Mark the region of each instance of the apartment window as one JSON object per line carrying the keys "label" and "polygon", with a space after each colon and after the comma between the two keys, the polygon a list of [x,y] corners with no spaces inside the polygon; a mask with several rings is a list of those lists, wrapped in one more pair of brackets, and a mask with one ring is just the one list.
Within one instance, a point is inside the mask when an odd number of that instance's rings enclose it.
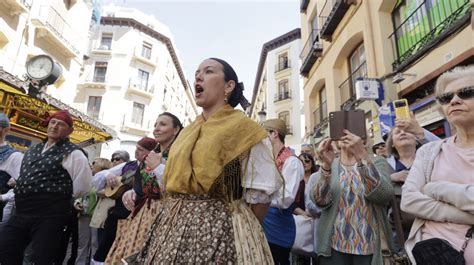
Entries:
{"label": "apartment window", "polygon": [[137,125],[142,126],[144,114],[145,105],[140,103],[134,102],[133,105],[132,115],[132,119],[131,122]]}
{"label": "apartment window", "polygon": [[151,58],[152,46],[153,45],[146,42],[143,42],[141,54],[142,57],[149,59]]}
{"label": "apartment window", "polygon": [[352,85],[351,90],[351,97],[354,93],[355,83],[358,78],[367,76],[367,70],[365,54],[365,49],[363,44],[361,44],[352,54],[350,58],[350,64],[352,81],[351,84]]}
{"label": "apartment window", "polygon": [[112,41],[113,35],[110,33],[103,33],[102,35],[101,42],[99,48],[99,49],[104,50],[110,50],[111,48]]}
{"label": "apartment window", "polygon": [[138,85],[139,89],[144,90],[146,91],[148,86],[149,74],[149,73],[143,70],[139,69],[138,70],[138,80],[137,87]]}
{"label": "apartment window", "polygon": [[283,79],[285,80],[281,80],[278,84],[278,100],[288,99],[290,97],[289,92],[289,86],[288,79]]}
{"label": "apartment window", "polygon": [[458,21],[471,14],[471,4],[469,0],[406,0],[404,1],[397,1],[397,4],[392,14],[394,25],[394,31],[390,37],[395,42],[397,58],[394,63],[395,67],[416,59],[416,57],[426,51],[424,48],[429,46],[440,37],[448,30],[463,25]]}
{"label": "apartment window", "polygon": [[105,80],[107,69],[108,63],[106,62],[96,62],[95,65],[93,80],[93,82],[103,83]]}
{"label": "apartment window", "polygon": [[282,70],[289,68],[289,66],[288,53],[286,52],[284,53],[279,55],[278,58],[278,66],[277,71]]}
{"label": "apartment window", "polygon": [[326,91],[325,87],[323,87],[320,91],[319,94],[320,113],[321,121],[326,118],[328,114],[327,113],[328,110],[327,109]]}
{"label": "apartment window", "polygon": [[88,102],[87,111],[88,116],[93,117],[91,118],[97,119],[99,118],[99,114],[100,110],[102,97],[100,96],[89,96]]}
{"label": "apartment window", "polygon": [[348,78],[339,86],[341,94],[341,102],[345,103],[354,96],[355,83],[359,78],[363,77],[367,77],[367,68],[365,54],[365,49],[363,43],[362,43],[353,51],[349,57],[349,64],[350,70],[349,68],[350,73]]}

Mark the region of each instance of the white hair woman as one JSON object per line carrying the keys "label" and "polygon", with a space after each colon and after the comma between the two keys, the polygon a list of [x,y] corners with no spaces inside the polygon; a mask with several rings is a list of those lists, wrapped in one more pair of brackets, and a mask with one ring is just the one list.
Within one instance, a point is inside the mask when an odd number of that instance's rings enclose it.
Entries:
{"label": "white hair woman", "polygon": [[[454,250],[454,254],[464,247],[465,264],[474,264],[474,243],[465,239],[467,232],[474,226],[474,83],[474,65],[466,67],[458,67],[449,72],[445,73],[438,78],[436,86],[436,98],[441,107],[442,113],[456,130],[456,134],[446,139],[427,144],[420,148],[403,187],[401,206],[402,210],[416,216],[405,246],[412,262],[420,264],[430,264],[422,259],[428,251],[432,244],[444,239]],[[457,264],[451,256],[444,260],[447,250],[437,253],[434,249],[433,257],[439,262],[446,262],[437,264]]]}

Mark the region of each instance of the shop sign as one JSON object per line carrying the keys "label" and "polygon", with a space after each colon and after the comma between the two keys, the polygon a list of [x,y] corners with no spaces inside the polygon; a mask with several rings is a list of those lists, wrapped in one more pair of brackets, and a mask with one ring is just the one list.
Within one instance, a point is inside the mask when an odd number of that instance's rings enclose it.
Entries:
{"label": "shop sign", "polygon": [[439,107],[434,101],[426,105],[421,108],[414,111],[415,118],[422,127],[430,124],[443,119],[438,109]]}

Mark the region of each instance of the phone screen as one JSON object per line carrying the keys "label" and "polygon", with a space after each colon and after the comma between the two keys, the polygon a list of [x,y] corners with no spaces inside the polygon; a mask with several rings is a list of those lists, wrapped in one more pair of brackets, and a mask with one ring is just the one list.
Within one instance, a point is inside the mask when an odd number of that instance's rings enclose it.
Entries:
{"label": "phone screen", "polygon": [[363,110],[351,110],[349,111],[341,111],[331,112],[329,115],[329,120],[330,138],[334,140],[338,140],[345,135],[342,130],[346,129],[352,133],[364,139],[368,138],[367,137],[366,130],[365,115]]}
{"label": "phone screen", "polygon": [[410,113],[407,100],[405,99],[400,99],[402,100],[397,100],[393,102],[396,118],[401,119],[409,119],[410,117]]}

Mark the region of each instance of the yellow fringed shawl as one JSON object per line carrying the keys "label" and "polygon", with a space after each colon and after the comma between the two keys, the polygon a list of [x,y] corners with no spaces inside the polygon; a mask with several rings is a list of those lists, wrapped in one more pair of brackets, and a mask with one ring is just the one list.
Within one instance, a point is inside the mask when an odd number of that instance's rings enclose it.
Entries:
{"label": "yellow fringed shawl", "polygon": [[168,193],[207,194],[212,185],[219,176],[223,170],[225,165],[259,142],[267,136],[266,130],[250,119],[241,111],[235,110],[230,105],[225,105],[205,121],[201,114],[195,121],[184,129],[180,134],[172,146],[167,164],[165,168],[164,177],[165,186]]}

